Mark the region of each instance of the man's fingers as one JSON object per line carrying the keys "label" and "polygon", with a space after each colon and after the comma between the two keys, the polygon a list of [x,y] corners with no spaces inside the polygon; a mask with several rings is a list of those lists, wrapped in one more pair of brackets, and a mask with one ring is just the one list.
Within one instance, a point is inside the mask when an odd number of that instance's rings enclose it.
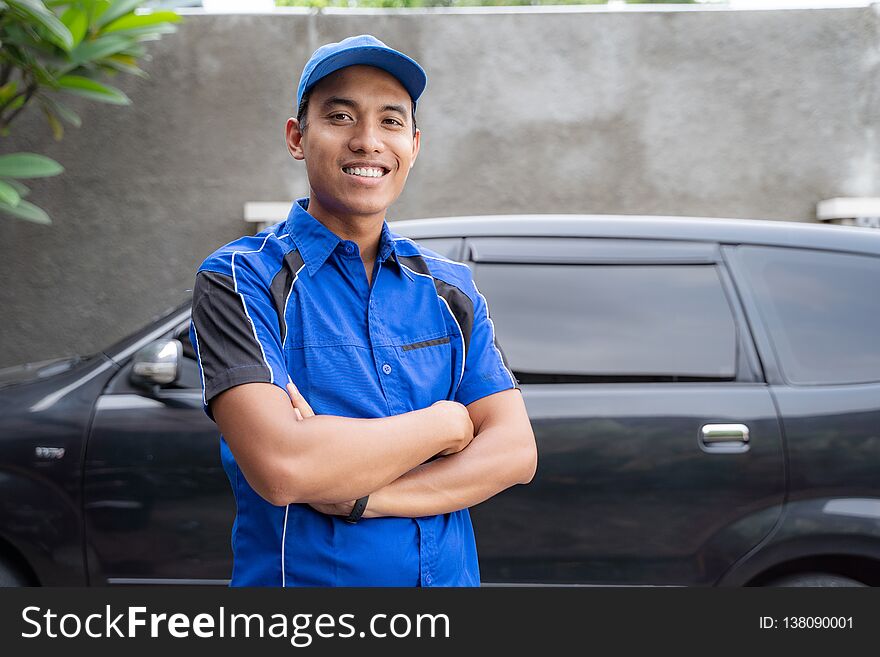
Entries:
{"label": "man's fingers", "polygon": [[294,411],[298,421],[302,421],[304,419],[303,418],[302,414],[298,408],[294,407]]}
{"label": "man's fingers", "polygon": [[295,408],[299,410],[303,418],[313,417],[315,414],[309,405],[293,383],[289,382],[286,387]]}

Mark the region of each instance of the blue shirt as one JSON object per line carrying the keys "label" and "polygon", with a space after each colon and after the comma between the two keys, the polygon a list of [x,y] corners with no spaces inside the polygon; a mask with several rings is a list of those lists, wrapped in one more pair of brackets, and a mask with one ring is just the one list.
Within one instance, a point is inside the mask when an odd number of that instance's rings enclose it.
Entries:
{"label": "blue shirt", "polygon": [[[316,413],[358,418],[381,418],[424,408],[440,400],[455,400],[465,405],[490,394],[518,386],[497,345],[486,302],[474,284],[470,269],[394,233],[384,221],[371,285],[367,280],[357,243],[341,239],[307,212],[308,198],[295,201],[287,220],[221,247],[202,263],[196,276],[190,337],[199,359],[206,413],[211,417],[210,401],[223,390],[248,382],[270,382],[282,388],[292,380]],[[351,525],[339,517],[321,514],[306,504],[272,505],[256,493],[247,482],[222,436],[221,458],[236,498],[237,512],[232,531],[233,586],[479,586],[479,572],[475,540],[468,510],[419,518],[368,518]]]}

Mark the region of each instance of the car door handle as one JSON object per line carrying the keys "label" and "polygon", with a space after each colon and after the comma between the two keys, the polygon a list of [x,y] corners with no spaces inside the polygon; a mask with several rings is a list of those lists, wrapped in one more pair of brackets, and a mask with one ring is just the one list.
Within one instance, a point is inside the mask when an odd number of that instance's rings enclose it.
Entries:
{"label": "car door handle", "polygon": [[700,434],[702,444],[708,446],[718,445],[724,443],[728,444],[732,443],[745,444],[747,445],[749,441],[749,428],[743,424],[706,424],[701,427]]}

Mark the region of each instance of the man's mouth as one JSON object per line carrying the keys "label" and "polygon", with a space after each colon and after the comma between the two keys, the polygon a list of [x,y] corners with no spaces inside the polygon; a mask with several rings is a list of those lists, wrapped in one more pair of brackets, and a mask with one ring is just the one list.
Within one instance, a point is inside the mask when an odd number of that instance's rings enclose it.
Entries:
{"label": "man's mouth", "polygon": [[342,171],[347,174],[361,177],[378,178],[386,175],[387,170],[381,167],[343,167]]}

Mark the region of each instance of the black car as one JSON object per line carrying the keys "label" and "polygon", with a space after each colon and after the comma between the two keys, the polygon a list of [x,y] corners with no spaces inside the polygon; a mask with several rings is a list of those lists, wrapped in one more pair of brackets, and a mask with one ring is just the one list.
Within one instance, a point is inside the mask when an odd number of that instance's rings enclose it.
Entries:
{"label": "black car", "polygon": [[[418,220],[394,223],[394,230],[473,268],[476,283],[487,298],[499,340],[521,385],[538,444],[540,467],[531,485],[515,487],[472,509],[483,582],[614,585],[878,585],[880,576],[880,230],[776,222],[646,217],[536,215]],[[0,370],[0,582],[8,584],[82,585],[179,583],[226,584],[231,571],[230,536],[235,504],[220,461],[216,426],[203,414],[199,370],[188,338],[189,308],[186,302],[129,339],[89,358],[60,360]]]}

